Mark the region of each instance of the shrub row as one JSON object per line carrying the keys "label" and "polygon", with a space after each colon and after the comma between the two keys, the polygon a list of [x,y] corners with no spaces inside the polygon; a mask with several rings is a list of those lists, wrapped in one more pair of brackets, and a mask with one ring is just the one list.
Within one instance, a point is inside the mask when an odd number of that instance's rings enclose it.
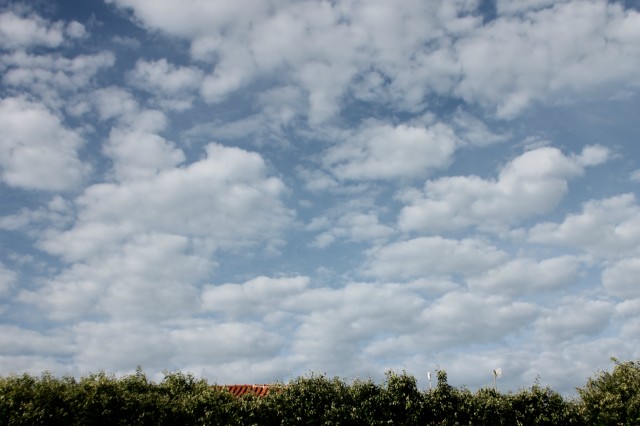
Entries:
{"label": "shrub row", "polygon": [[515,393],[501,393],[491,389],[481,389],[475,392],[449,385],[445,371],[438,371],[438,385],[428,392],[418,390],[415,378],[406,374],[388,373],[385,383],[380,385],[370,381],[358,381],[348,384],[338,378],[330,379],[321,375],[297,378],[279,390],[264,397],[249,395],[239,398],[234,397],[225,389],[209,385],[206,381],[180,373],[166,373],[163,382],[153,384],[139,369],[135,374],[118,379],[104,373],[93,374],[77,380],[69,377],[56,378],[46,373],[37,378],[27,374],[0,378],[0,425],[7,425],[238,425],[511,425],[609,425],[640,424],[640,362],[616,363],[613,372],[601,372],[578,391],[580,398],[568,401],[555,391],[535,385]]}

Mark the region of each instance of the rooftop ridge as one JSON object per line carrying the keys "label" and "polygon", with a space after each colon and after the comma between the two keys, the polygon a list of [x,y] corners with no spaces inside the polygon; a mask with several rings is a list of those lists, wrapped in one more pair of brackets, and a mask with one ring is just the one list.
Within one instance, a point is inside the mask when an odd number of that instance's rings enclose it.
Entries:
{"label": "rooftop ridge", "polygon": [[226,384],[224,385],[217,385],[213,387],[220,389],[225,389],[232,393],[234,396],[239,397],[248,394],[252,394],[258,396],[265,396],[270,393],[271,388],[281,388],[285,385],[271,384],[234,384],[232,385]]}

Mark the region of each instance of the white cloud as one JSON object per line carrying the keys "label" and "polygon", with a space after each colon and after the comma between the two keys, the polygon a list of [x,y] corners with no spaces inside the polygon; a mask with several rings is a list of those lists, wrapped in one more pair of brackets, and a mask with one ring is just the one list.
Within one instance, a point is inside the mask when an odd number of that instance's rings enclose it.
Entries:
{"label": "white cloud", "polygon": [[76,347],[74,355],[74,363],[80,371],[94,372],[99,371],[107,371],[117,374],[124,374],[133,372],[137,366],[142,366],[148,371],[161,371],[167,368],[168,361],[176,349],[169,343],[168,330],[159,326],[156,323],[126,319],[106,322],[83,321],[73,325],[72,330]]}
{"label": "white cloud", "polygon": [[[148,373],[161,375],[162,371],[177,369],[205,375],[212,381],[245,380],[249,382],[258,379],[252,364],[263,364],[277,355],[281,348],[282,342],[280,337],[264,328],[259,324],[234,322],[220,323],[213,320],[201,319],[186,320],[158,323],[152,323],[126,319],[106,322],[80,322],[73,327],[74,341],[77,349],[74,355],[74,360],[80,371],[94,371],[105,370],[119,374],[131,373],[139,364]],[[264,381],[274,380],[270,377]],[[120,344],[114,345],[114,340]]]}
{"label": "white cloud", "polygon": [[0,345],[3,349],[3,355],[36,355],[43,354],[63,356],[72,354],[74,349],[72,339],[72,335],[68,331],[54,330],[47,333],[43,333],[39,331],[31,330],[8,324],[2,324],[0,327]]}
{"label": "white cloud", "polygon": [[168,62],[165,58],[155,61],[138,60],[134,68],[128,75],[128,79],[129,83],[136,87],[149,92],[161,98],[175,98],[179,99],[187,97],[192,93],[197,90],[200,85],[203,75],[202,71],[194,67],[177,66]]}
{"label": "white cloud", "polygon": [[[395,232],[393,228],[380,223],[377,215],[372,212],[349,212],[339,217],[334,225],[331,225],[327,222],[324,227],[330,228],[317,236],[311,246],[321,248],[325,248],[340,238],[345,238],[350,241],[358,242],[369,241],[383,241],[388,238]],[[313,222],[310,230],[317,226],[318,222]]]}
{"label": "white cloud", "polygon": [[537,261],[529,258],[517,258],[475,277],[470,277],[467,281],[470,288],[475,291],[479,291],[490,294],[514,295],[518,296],[533,293],[556,290],[573,284],[577,278],[578,267],[580,263],[577,258],[569,256],[564,256]]}
{"label": "white cloud", "polygon": [[194,285],[212,269],[211,261],[190,252],[189,241],[186,237],[158,233],[139,235],[97,258],[90,258],[84,263],[77,263],[43,285],[35,291],[23,291],[19,296],[20,300],[40,307],[45,314],[56,320],[64,320],[96,315],[120,318],[165,318],[191,314],[198,309],[198,293]]}
{"label": "white cloud", "polygon": [[469,102],[477,102],[488,108],[494,108],[498,117],[511,118],[519,114],[532,103],[579,97],[604,85],[638,85],[637,74],[640,32],[636,30],[640,21],[640,14],[632,9],[624,9],[620,4],[601,1],[573,1],[564,3],[557,3],[551,8],[528,12],[520,16],[503,16],[473,32],[473,36],[461,39],[455,46],[459,62],[464,70],[461,80],[454,92]]}
{"label": "white cloud", "polygon": [[[384,359],[396,359],[412,364],[416,358],[425,357],[432,362],[436,362],[449,371],[450,355],[439,351],[457,348],[456,353],[464,353],[466,358],[473,358],[475,352],[469,353],[459,349],[503,340],[527,328],[539,313],[539,308],[530,303],[512,301],[504,297],[480,295],[462,291],[452,291],[437,299],[423,308],[419,316],[408,320],[409,324],[402,332],[391,336],[383,335],[372,341],[364,348],[367,354]],[[465,380],[473,380],[473,375],[465,377]],[[421,372],[425,369],[422,365]],[[399,352],[405,355],[400,356]]]}
{"label": "white cloud", "polygon": [[0,355],[0,363],[5,374],[15,373],[20,372],[29,373],[34,376],[38,376],[47,371],[62,375],[71,375],[79,373],[74,366],[60,360],[60,357],[43,355],[28,355],[21,354],[17,355]]}
{"label": "white cloud", "polygon": [[249,364],[254,360],[263,360],[276,356],[281,349],[283,341],[282,337],[266,329],[263,324],[246,322],[232,322],[218,323],[211,321],[189,321],[179,328],[174,329],[169,332],[169,336],[172,346],[176,348],[176,357],[182,363],[193,363],[206,364],[232,362],[240,358],[244,365]]}
{"label": "white cloud", "polygon": [[[113,86],[100,89],[92,93],[91,99],[97,110],[101,120],[118,119],[126,121],[133,115],[138,115],[140,107],[137,101],[132,94],[123,89]],[[135,127],[140,127],[138,123]]]}
{"label": "white cloud", "polygon": [[[407,1],[400,7],[390,7],[382,2],[335,4],[308,2],[283,3],[271,10],[264,4],[242,5],[186,5],[166,0],[160,9],[156,3],[133,0],[115,0],[122,7],[129,7],[143,24],[190,40],[192,57],[202,60],[215,60],[216,68],[203,80],[202,93],[208,102],[221,102],[232,92],[252,82],[261,75],[288,76],[308,94],[308,118],[312,124],[318,124],[333,117],[341,108],[341,101],[349,89],[349,83],[367,69],[380,69],[382,74],[393,82],[391,90],[372,88],[389,94],[396,102],[413,107],[422,102],[425,86],[443,90],[455,80],[445,75],[457,65],[446,55],[436,53],[424,59],[422,54],[415,55],[414,49],[442,34],[440,27],[447,26],[450,33],[455,34],[475,20],[469,17],[460,17],[457,8],[462,12],[471,10],[460,1],[453,8],[446,3],[433,5]],[[418,57],[417,64],[412,63],[414,55]]]}
{"label": "white cloud", "polygon": [[634,298],[636,299],[624,300],[617,304],[615,308],[616,310],[616,314],[623,317],[640,317],[640,298]]}
{"label": "white cloud", "polygon": [[120,88],[111,86],[94,92],[90,95],[90,99],[97,112],[100,119],[106,121],[114,120],[115,124],[111,129],[108,140],[103,145],[103,153],[112,160],[113,166],[109,176],[118,181],[152,178],[162,171],[167,171],[184,162],[185,158],[184,152],[173,143],[159,135],[167,126],[167,117],[162,111],[142,109],[138,102],[131,93]]}
{"label": "white cloud", "polygon": [[592,145],[584,148],[581,154],[574,157],[577,164],[583,167],[600,165],[606,162],[610,157],[610,152],[607,148],[600,145]]}
{"label": "white cloud", "polygon": [[85,142],[78,132],[66,128],[59,118],[42,105],[22,98],[5,98],[0,103],[0,126],[3,130],[1,135],[0,154],[1,178],[7,185],[26,189],[49,190],[69,190],[78,186],[89,171],[89,166],[80,160],[78,151]]}
{"label": "white cloud", "polygon": [[530,1],[525,3],[501,2],[499,16],[488,25],[482,25],[480,14],[472,14],[479,5],[468,1],[419,3],[411,0],[398,2],[392,7],[379,1],[326,4],[314,2],[281,3],[272,8],[257,1],[249,5],[206,5],[164,1],[161,8],[156,3],[143,0],[113,0],[118,6],[130,8],[141,23],[190,40],[192,57],[217,62],[214,71],[203,80],[202,95],[210,102],[221,102],[231,93],[264,76],[278,76],[291,79],[308,93],[308,116],[311,124],[318,124],[333,117],[343,106],[342,101],[347,93],[366,100],[376,99],[409,111],[422,107],[427,96],[453,94],[468,102],[479,104],[503,118],[513,118],[533,103],[565,100],[588,96],[604,86],[637,87],[638,47],[640,14],[619,4],[602,1],[571,1],[551,4],[545,1]]}
{"label": "white cloud", "polygon": [[462,111],[458,111],[453,118],[452,123],[455,126],[458,137],[467,144],[474,146],[482,147],[507,141],[511,135],[507,133],[500,134],[493,131],[482,121],[471,115]]}
{"label": "white cloud", "polygon": [[640,258],[636,257],[621,260],[603,270],[602,277],[602,281],[605,288],[611,293],[624,299],[640,298],[640,282],[637,277],[640,277]]}
{"label": "white cloud", "polygon": [[112,67],[115,63],[115,56],[112,52],[104,51],[94,54],[80,55],[70,58],[64,57],[58,53],[41,55],[29,54],[22,51],[14,51],[0,57],[0,66],[3,70],[2,82],[6,86],[28,92],[35,98],[40,99],[50,107],[54,108],[69,107],[69,93],[77,93],[91,84],[99,71]]}
{"label": "white cloud", "polygon": [[474,343],[495,342],[527,326],[538,314],[538,307],[530,303],[520,302],[513,302],[506,298],[499,296],[488,296],[475,294],[468,292],[450,292],[443,296],[423,312],[423,319],[426,330],[437,330],[437,333],[431,332],[428,338],[434,346],[447,347],[454,345],[467,346]]}
{"label": "white cloud", "polygon": [[140,49],[141,45],[141,41],[133,37],[123,36],[117,35],[112,37],[111,41],[116,44],[125,47],[129,49],[136,50]]}
{"label": "white cloud", "polygon": [[550,343],[566,342],[583,337],[596,335],[606,328],[614,313],[614,305],[609,302],[598,300],[593,300],[582,298],[572,300],[567,300],[561,305],[554,309],[550,309],[536,321],[536,332],[537,338]]}
{"label": "white cloud", "polygon": [[71,38],[80,39],[85,37],[88,35],[86,29],[84,25],[76,21],[71,21],[67,26],[65,30],[66,34]]}
{"label": "white cloud", "polygon": [[306,189],[312,192],[326,191],[330,190],[339,191],[343,188],[337,180],[328,173],[321,170],[298,168],[297,173],[304,181]]}
{"label": "white cloud", "polygon": [[536,225],[529,230],[529,238],[531,242],[572,247],[581,249],[598,258],[613,259],[637,254],[640,241],[640,208],[636,202],[634,194],[629,193],[601,200],[592,200],[584,204],[581,213],[567,215],[562,223],[553,223],[547,222]]}
{"label": "white cloud", "polygon": [[[52,254],[60,255],[69,260],[85,259],[117,245],[131,236],[154,232],[187,236],[196,239],[209,250],[237,248],[272,239],[291,221],[292,212],[284,207],[279,198],[286,188],[279,179],[266,176],[266,165],[260,155],[240,149],[211,144],[206,147],[207,157],[181,168],[163,170],[149,179],[136,180],[125,184],[97,184],[90,187],[76,201],[79,212],[78,220],[74,227],[66,232],[48,235],[40,246]],[[122,218],[122,212],[127,212],[126,217]]]}
{"label": "white cloud", "polygon": [[550,7],[556,4],[568,2],[570,0],[498,0],[496,6],[497,12],[499,15],[512,14],[516,14],[532,10],[538,10]]}
{"label": "white cloud", "polygon": [[393,126],[377,122],[370,122],[348,140],[329,149],[323,157],[323,164],[338,178],[344,180],[358,180],[408,178],[422,177],[434,170],[448,166],[456,147],[455,135],[449,127],[441,123],[428,127],[415,127],[404,125]]}
{"label": "white cloud", "polygon": [[105,154],[114,160],[114,174],[119,181],[152,177],[163,171],[168,170],[182,163],[185,159],[183,152],[174,145],[158,135],[134,129],[126,129],[113,128],[110,134],[108,143],[104,148]]}
{"label": "white cloud", "polygon": [[402,209],[398,220],[400,228],[406,231],[416,231],[430,233],[476,226],[486,230],[499,229],[527,218],[549,212],[557,206],[568,190],[568,180],[582,174],[585,166],[598,164],[607,160],[608,150],[598,146],[588,146],[577,156],[565,156],[560,150],[550,147],[539,148],[526,152],[508,163],[501,170],[496,180],[486,180],[476,176],[446,177],[426,182],[423,196],[413,197],[410,204]]}
{"label": "white cloud", "polygon": [[70,225],[71,203],[66,200],[59,195],[54,195],[46,206],[35,209],[22,208],[16,213],[9,215],[0,217],[0,229],[10,230],[14,231],[19,230],[24,230],[32,237],[36,238],[40,235],[41,229],[37,226],[32,225],[40,225],[60,229]]}
{"label": "white cloud", "polygon": [[[47,21],[38,15],[24,16],[20,16],[12,11],[5,11],[0,16],[0,46],[6,49],[19,48],[26,48],[40,46],[50,47],[51,48],[60,46],[64,40],[64,24],[60,21],[53,23]],[[79,29],[76,22],[71,24],[70,34],[77,34]]]}
{"label": "white cloud", "polygon": [[507,258],[507,254],[495,247],[481,240],[475,239],[452,240],[439,237],[422,237],[370,249],[367,254],[368,258],[365,270],[366,274],[387,280],[404,279],[436,275],[461,274],[470,274],[482,272],[496,266]]}
{"label": "white cloud", "polygon": [[210,103],[218,103],[226,100],[229,94],[237,90],[247,83],[252,66],[250,57],[245,56],[242,60],[238,60],[239,64],[223,66],[217,66],[213,74],[207,75],[203,80],[201,91],[203,98]]}
{"label": "white cloud", "polygon": [[[372,362],[365,352],[358,348],[367,347],[376,336],[410,333],[419,327],[418,318],[426,303],[421,298],[401,286],[389,285],[377,285],[362,283],[353,283],[340,290],[324,289],[306,296],[315,308],[305,316],[296,331],[292,347],[296,357],[301,359],[305,365],[309,365],[316,371],[326,371],[327,368],[353,376],[365,372]],[[323,298],[326,307],[322,307]]]}
{"label": "white cloud", "polygon": [[526,303],[512,304],[507,298],[479,296],[457,290],[431,301],[442,290],[457,289],[455,284],[421,280],[402,284],[352,283],[336,288],[310,286],[307,277],[273,278],[259,277],[246,283],[208,286],[203,295],[205,306],[212,312],[226,314],[231,321],[243,318],[251,323],[262,317],[262,324],[276,323],[281,333],[292,334],[283,349],[292,354],[288,364],[295,368],[300,365],[315,371],[327,371],[352,377],[359,374],[379,376],[385,359],[395,359],[400,351],[406,355],[424,352],[432,353],[437,348],[449,345],[466,345],[488,341],[495,337],[508,335],[525,326],[536,315],[537,307]]}
{"label": "white cloud", "polygon": [[114,3],[119,6],[131,9],[142,23],[156,28],[160,28],[170,33],[186,37],[196,37],[209,34],[215,34],[221,32],[226,26],[230,26],[229,31],[233,33],[237,26],[248,25],[257,17],[266,14],[269,9],[268,4],[258,0],[252,0],[247,3],[241,4],[221,2],[205,3],[190,3],[185,5],[173,0],[150,1],[146,0],[108,0],[108,3]]}
{"label": "white cloud", "polygon": [[216,285],[209,285],[202,290],[202,301],[204,310],[227,313],[231,318],[250,318],[256,316],[261,316],[281,310],[288,300],[305,291],[309,290],[309,278],[304,276],[281,278],[272,278],[261,276],[248,281],[242,284],[235,284],[231,283]]}
{"label": "white cloud", "polygon": [[11,270],[6,268],[1,262],[0,265],[0,298],[8,296],[11,292],[13,286],[17,280],[18,276],[15,272]]}
{"label": "white cloud", "polygon": [[266,176],[266,166],[260,155],[239,149],[212,144],[207,147],[207,157],[181,168],[168,167],[118,183],[104,183],[91,186],[74,202],[78,217],[69,230],[51,228],[35,237],[42,249],[73,264],[54,277],[41,283],[37,289],[23,291],[18,295],[20,301],[39,307],[42,314],[56,320],[78,319],[90,314],[115,318],[170,318],[192,314],[199,309],[199,283],[216,267],[212,257],[217,250],[235,250],[265,243],[267,248],[281,244],[279,234],[292,219],[292,213],[279,200],[285,189],[280,180]]}
{"label": "white cloud", "polygon": [[299,118],[305,107],[304,95],[296,86],[287,85],[266,90],[256,95],[256,101],[251,105],[260,111],[238,120],[229,121],[217,120],[200,123],[183,133],[189,139],[212,138],[216,140],[230,140],[247,139],[253,144],[260,147],[277,144],[286,147],[292,147],[291,130],[299,124]]}
{"label": "white cloud", "polygon": [[411,363],[409,367],[413,371],[433,370],[436,364],[447,371],[450,384],[457,386],[480,387],[489,387],[493,385],[492,370],[500,366],[504,375],[498,380],[497,385],[500,391],[512,390],[530,386],[537,382],[542,386],[548,386],[569,398],[576,396],[575,387],[584,385],[587,378],[592,376],[596,371],[606,371],[611,369],[610,357],[615,356],[621,359],[637,359],[638,351],[635,339],[625,339],[617,337],[603,337],[587,341],[579,339],[569,342],[551,342],[545,343],[538,341],[520,346],[506,346],[479,348],[471,353],[455,349],[438,352],[418,362]]}

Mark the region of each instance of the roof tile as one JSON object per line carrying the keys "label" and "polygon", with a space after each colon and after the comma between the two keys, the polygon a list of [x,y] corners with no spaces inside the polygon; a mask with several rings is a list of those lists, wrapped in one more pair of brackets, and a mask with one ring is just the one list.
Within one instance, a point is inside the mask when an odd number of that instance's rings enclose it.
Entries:
{"label": "roof tile", "polygon": [[245,384],[243,385],[232,385],[216,386],[216,388],[222,388],[226,389],[230,392],[236,397],[240,397],[247,394],[253,394],[257,396],[266,396],[272,388],[280,387],[276,385],[262,384],[261,385],[255,384]]}

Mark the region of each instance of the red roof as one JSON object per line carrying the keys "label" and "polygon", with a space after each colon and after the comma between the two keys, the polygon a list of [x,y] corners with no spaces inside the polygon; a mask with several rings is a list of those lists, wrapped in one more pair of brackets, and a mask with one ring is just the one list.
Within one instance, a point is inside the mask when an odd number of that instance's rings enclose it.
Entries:
{"label": "red roof", "polygon": [[243,385],[230,385],[218,386],[221,388],[225,388],[235,396],[238,397],[248,394],[253,394],[257,396],[265,396],[269,393],[270,389],[279,386],[265,384],[261,385],[253,384],[254,385],[247,384]]}

